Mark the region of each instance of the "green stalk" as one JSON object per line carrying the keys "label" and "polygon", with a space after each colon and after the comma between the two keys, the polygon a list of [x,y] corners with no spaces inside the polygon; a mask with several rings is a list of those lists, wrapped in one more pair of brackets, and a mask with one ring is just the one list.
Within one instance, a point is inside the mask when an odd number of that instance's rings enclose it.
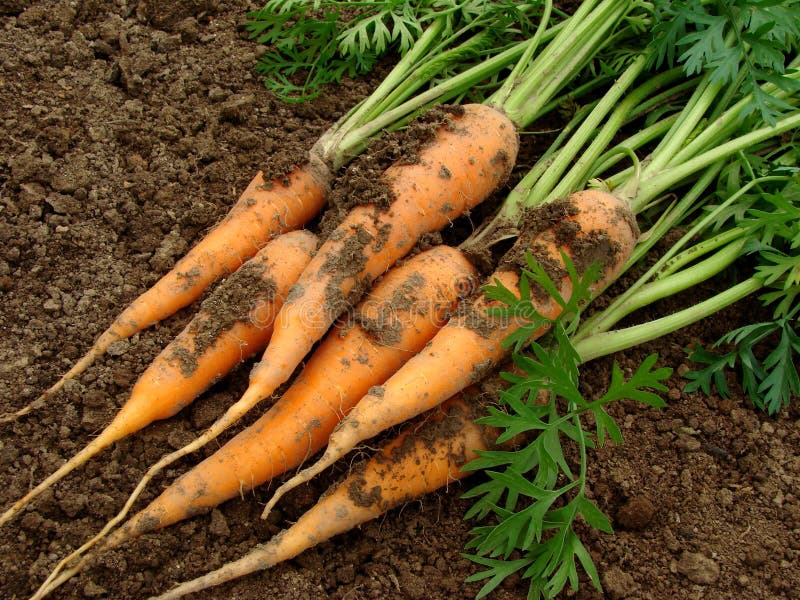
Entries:
{"label": "green stalk", "polygon": [[490,36],[488,32],[482,31],[458,46],[433,54],[406,76],[405,83],[396,87],[377,104],[371,112],[370,116],[362,121],[368,121],[378,117],[383,113],[399,105],[426,83],[446,66],[458,62],[459,57],[472,54],[483,45]]}
{"label": "green stalk", "polygon": [[445,26],[445,20],[442,16],[433,21],[419,39],[383,80],[372,94],[353,109],[345,118],[341,124],[336,126],[330,133],[324,134],[317,143],[317,147],[321,150],[323,158],[328,162],[335,165],[336,152],[342,139],[350,129],[370,120],[369,116],[375,106],[405,82],[417,63],[426,56]]}
{"label": "green stalk", "polygon": [[[537,30],[519,61],[515,65],[510,74],[498,90],[493,94],[492,99],[502,105],[507,99],[513,90],[518,84],[525,68],[532,59],[542,40],[544,28],[540,26]],[[552,9],[552,0],[546,0],[542,22],[545,23],[549,22]]]}
{"label": "green stalk", "polygon": [[660,281],[670,277],[674,274],[693,262],[711,252],[727,246],[737,240],[743,242],[743,238],[748,232],[742,228],[733,228],[722,232],[712,237],[701,241],[682,252],[677,254],[663,265],[656,273],[655,277],[655,281]]}
{"label": "green stalk", "polygon": [[752,277],[714,296],[691,307],[643,324],[613,331],[594,334],[575,343],[575,349],[581,357],[581,361],[585,362],[648,342],[673,332],[717,313],[724,308],[763,288],[763,281],[758,278]]}
{"label": "green stalk", "polygon": [[[724,139],[734,134],[741,125],[744,112],[752,102],[752,95],[750,94],[741,99],[717,118],[707,124],[700,133],[683,148],[673,156],[667,166],[671,166],[685,162],[691,157],[715,144],[717,140]],[[760,87],[766,92],[781,100],[788,102],[792,100],[796,103],[799,99],[794,95],[778,88],[772,84],[767,83]],[[785,76],[792,79],[800,79],[800,71],[787,72]],[[797,58],[791,64],[798,63]]]}
{"label": "green stalk", "polygon": [[[728,267],[740,256],[746,240],[742,236],[729,243],[710,257],[682,270],[665,277],[640,286],[636,294],[628,296],[623,302],[614,306],[613,310],[603,312],[603,319],[594,324],[592,336],[608,330],[615,324],[632,312],[660,300],[678,293],[705,281],[721,272]],[[577,334],[574,339],[580,339]]]}
{"label": "green stalk", "polygon": [[[563,177],[564,171],[574,163],[581,149],[595,134],[602,120],[613,110],[611,121],[615,117],[623,119],[628,115],[621,115],[616,109],[620,104],[620,99],[644,69],[647,58],[642,54],[631,64],[602,98],[590,115],[584,120],[580,127],[567,143],[551,165],[546,174],[536,185],[524,200],[524,206],[531,206],[546,202],[548,198],[564,196],[571,191],[566,185],[572,185],[575,178]],[[649,91],[652,86],[646,85],[647,89],[638,88],[629,95],[634,98],[634,102],[621,102],[628,108]],[[583,154],[578,159],[579,168]]]}
{"label": "green stalk", "polygon": [[683,148],[705,113],[712,104],[722,89],[722,84],[708,81],[708,74],[702,82],[706,85],[701,85],[702,93],[693,96],[694,100],[682,114],[679,122],[654,150],[653,155],[644,175],[662,169],[679,150]]}
{"label": "green stalk", "polygon": [[678,114],[666,117],[647,127],[639,130],[629,137],[607,151],[600,156],[590,170],[589,179],[598,177],[607,171],[622,159],[624,155],[619,152],[620,148],[635,150],[640,148],[656,139],[658,139],[670,129],[677,120]]}
{"label": "green stalk", "polygon": [[[616,107],[603,126],[587,148],[577,159],[572,159],[573,166],[567,174],[560,178],[559,182],[544,198],[545,203],[565,196],[585,184],[592,167],[622,126],[629,118],[639,104],[655,91],[682,76],[681,69],[674,69],[654,76],[630,93],[620,102],[618,97],[614,103]],[[637,76],[646,61],[646,57],[642,54],[631,67],[636,67],[633,77]],[[625,75],[619,78],[618,83],[622,82]]]}
{"label": "green stalk", "polygon": [[676,184],[717,161],[723,159],[782,133],[800,126],[800,110],[777,121],[774,126],[765,126],[733,139],[680,164],[668,168],[659,173],[652,176],[641,184],[637,196],[632,205],[634,212],[638,212],[653,199]]}
{"label": "green stalk", "polygon": [[[673,227],[679,222],[694,208],[697,201],[716,178],[724,165],[724,161],[718,161],[707,168],[675,205],[670,208],[647,233],[642,235],[634,251],[625,268],[626,269],[637,262]],[[652,267],[648,274],[655,273],[661,264],[672,256],[700,231],[706,221],[704,219],[694,227],[666,252],[664,256]]]}
{"label": "green stalk", "polygon": [[491,97],[486,103],[503,111],[520,128],[524,128],[537,118],[541,110],[564,84],[574,77],[575,73],[608,42],[609,34],[632,5],[628,0],[602,0],[595,10],[593,2],[584,2],[570,20],[571,27],[565,28],[545,49],[521,75],[514,89],[508,96],[501,98]]}
{"label": "green stalk", "polygon": [[340,167],[352,157],[358,154],[372,136],[408,118],[417,111],[436,102],[444,102],[468,89],[479,82],[495,74],[520,57],[524,50],[525,43],[519,43],[473,67],[446,80],[411,98],[400,105],[355,128],[345,131],[337,145],[333,163],[336,168]]}
{"label": "green stalk", "polygon": [[601,75],[581,84],[572,90],[552,100],[543,106],[539,114],[539,118],[562,106],[567,105],[588,94],[604,86],[615,78],[608,75]]}

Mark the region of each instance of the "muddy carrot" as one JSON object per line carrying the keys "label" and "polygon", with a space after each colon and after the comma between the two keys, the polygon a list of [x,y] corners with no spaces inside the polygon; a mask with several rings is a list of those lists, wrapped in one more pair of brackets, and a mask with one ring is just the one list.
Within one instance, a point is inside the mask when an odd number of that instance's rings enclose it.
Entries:
{"label": "muddy carrot", "polygon": [[168,418],[179,411],[237,364],[265,346],[272,331],[273,321],[291,286],[310,259],[317,245],[316,236],[303,230],[288,233],[273,240],[244,267],[235,273],[206,300],[200,312],[175,339],[156,358],[135,384],[127,401],[109,425],[85,447],[57,470],[15,503],[0,518],[1,526],[45,490],[110,445],[156,420]]}
{"label": "muddy carrot", "polygon": [[[314,353],[288,390],[260,419],[232,439],[218,451],[173,483],[157,498],[106,539],[96,553],[115,547],[130,539],[166,526],[204,511],[245,492],[300,464],[323,447],[336,424],[371,387],[382,383],[407,360],[422,349],[447,320],[461,298],[474,288],[476,272],[461,251],[445,246],[438,246],[419,254],[388,272],[359,304],[347,320],[333,328]],[[148,481],[144,480],[130,497],[122,511],[91,540],[60,563],[42,587],[48,593],[56,588],[49,586],[63,568],[84,554],[104,538],[108,531],[123,519]]]}
{"label": "muddy carrot", "polygon": [[[372,389],[337,427],[331,435],[326,451],[318,462],[300,472],[278,488],[264,510],[265,516],[284,493],[309,480],[355,447],[358,443],[435,406],[485,375],[506,355],[503,340],[523,323],[517,319],[502,320],[489,318],[485,310],[492,303],[480,295],[458,318],[452,318],[423,351],[411,359],[382,386]],[[563,252],[573,260],[580,271],[601,260],[603,277],[592,285],[599,290],[619,273],[634,247],[638,236],[636,223],[625,202],[608,193],[596,191],[583,191],[538,209],[547,216],[539,219],[540,227],[519,238],[509,254],[512,258],[522,249],[529,248],[536,260],[551,272],[563,298],[570,298],[572,283],[564,267]],[[532,293],[531,301],[539,314],[551,320],[561,312],[561,305],[545,294]],[[515,265],[506,263],[493,275],[493,279],[518,294],[519,277]],[[533,335],[538,336],[546,330],[545,325]]]}
{"label": "muddy carrot", "polygon": [[259,546],[244,557],[202,577],[182,584],[157,598],[163,600],[178,598],[260,570],[267,569],[292,558],[312,547],[379,516],[387,511],[462,478],[469,473],[460,468],[476,455],[476,451],[488,449],[492,436],[473,421],[479,415],[472,403],[455,396],[439,407],[422,423],[407,428],[379,451],[377,455],[360,467],[356,467],[347,478],[324,494],[315,506],[308,510],[294,525],[280,533],[267,543]]}
{"label": "muddy carrot", "polygon": [[129,536],[137,536],[147,531],[163,527],[208,509],[249,490],[300,464],[322,448],[336,424],[371,387],[382,383],[411,357],[420,351],[442,326],[464,293],[473,286],[475,270],[459,250],[440,245],[418,255],[388,273],[356,308],[352,317],[329,333],[288,390],[261,418],[168,488],[147,508],[136,515],[124,528]]}
{"label": "muddy carrot", "polygon": [[386,169],[384,178],[395,199],[386,209],[373,206],[357,206],[338,228],[334,230],[304,271],[276,317],[274,333],[261,361],[252,370],[249,386],[240,400],[193,442],[159,460],[144,476],[148,480],[174,461],[202,447],[240,419],[245,413],[284,383],[317,341],[321,339],[337,317],[357,300],[367,287],[413,247],[422,234],[439,229],[463,212],[481,202],[507,178],[515,159],[518,146],[517,133],[512,123],[497,110],[481,105],[467,105],[455,113],[437,130],[435,139],[420,150],[417,162],[396,164]]}
{"label": "muddy carrot", "polygon": [[[306,156],[299,157],[295,166],[265,180],[260,172],[256,175],[226,218],[149,290],[131,303],[67,373],[28,406],[0,417],[0,423],[14,420],[40,406],[67,381],[80,375],[116,341],[125,339],[174,313],[199,297],[209,284],[219,277],[232,272],[274,236],[303,226],[321,210],[326,200],[329,181],[335,173],[363,151],[371,138],[392,127],[405,124],[413,115],[436,103],[468,91],[480,81],[487,94],[493,84],[486,82],[521,56],[528,42],[487,46],[486,37],[502,13],[465,23],[462,16],[450,13],[431,18],[426,28],[370,96],[322,134]],[[549,11],[539,26],[546,38],[552,37],[561,27],[548,28]],[[421,94],[415,93],[446,72],[451,80],[431,87]],[[536,12],[522,7],[517,15]]]}
{"label": "muddy carrot", "polygon": [[297,229],[310,220],[324,205],[328,185],[329,175],[325,166],[315,161],[272,181],[264,181],[261,171],[252,180],[224,220],[182,258],[159,281],[133,301],[100,336],[87,353],[64,375],[38,398],[20,410],[0,417],[0,422],[14,420],[42,405],[47,398],[62,388],[66,382],[80,375],[115,342],[126,339],[171,315],[196,300],[214,280],[237,269],[271,239],[282,233]]}

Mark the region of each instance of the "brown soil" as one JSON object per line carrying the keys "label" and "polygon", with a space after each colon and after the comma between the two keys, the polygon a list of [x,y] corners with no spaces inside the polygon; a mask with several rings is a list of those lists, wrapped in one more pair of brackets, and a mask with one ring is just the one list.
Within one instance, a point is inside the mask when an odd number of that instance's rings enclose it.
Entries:
{"label": "brown soil", "polygon": [[[124,305],[158,278],[225,212],[256,171],[288,144],[305,148],[373,86],[375,80],[348,81],[309,105],[285,105],[271,98],[252,73],[258,49],[242,37],[240,22],[258,4],[241,0],[176,2],[113,0],[0,0],[0,328],[0,413],[22,406],[53,382],[84,351]],[[757,412],[736,392],[732,400],[681,391],[685,347],[694,341],[710,342],[729,326],[764,317],[753,303],[744,303],[703,324],[615,357],[626,373],[652,351],[661,354],[661,364],[675,368],[663,411],[625,403],[611,409],[627,437],[624,446],[605,448],[592,454],[591,494],[615,523],[615,536],[584,532],[584,540],[599,566],[608,598],[800,598],[800,498],[800,414],[794,409],[774,418]],[[474,567],[460,556],[471,524],[461,521],[469,502],[458,498],[475,476],[306,552],[288,563],[205,592],[203,598],[453,599],[473,597],[480,585],[462,583]],[[245,389],[249,365],[239,369],[172,420],[156,424],[122,442],[53,488],[0,532],[0,598],[28,598],[59,559],[93,535],[116,512],[148,465],[210,424]],[[294,520],[357,459],[371,453],[367,447],[314,482],[289,494],[266,523],[258,517],[270,490],[265,488],[107,554],[96,566],[59,590],[56,598],[144,598],[235,559]],[[89,441],[107,423],[144,367],[187,324],[192,307],[132,339],[115,345],[107,356],[38,412],[0,430],[0,497],[5,507]],[[149,487],[138,506],[196,461],[212,452],[217,445],[174,465]],[[584,368],[586,393],[598,393],[609,375],[611,358]],[[512,578],[493,597],[504,599],[525,598],[525,583]],[[584,585],[579,598],[601,597]]]}

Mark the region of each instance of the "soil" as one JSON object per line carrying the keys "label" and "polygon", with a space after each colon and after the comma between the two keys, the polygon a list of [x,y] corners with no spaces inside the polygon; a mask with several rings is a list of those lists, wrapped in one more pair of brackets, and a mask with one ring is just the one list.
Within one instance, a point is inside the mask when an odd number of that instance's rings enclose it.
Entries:
{"label": "soil", "polygon": [[[269,96],[252,72],[259,49],[241,34],[245,13],[259,5],[242,0],[173,2],[146,0],[0,0],[0,328],[0,413],[21,407],[56,380],[131,299],[155,281],[225,213],[254,174],[287,144],[304,148],[374,86],[378,76],[344,82],[310,104],[286,105]],[[751,408],[732,377],[733,399],[682,392],[687,345],[711,342],[730,326],[769,316],[747,301],[703,323],[634,350],[586,365],[583,379],[587,394],[599,394],[614,360],[628,373],[648,354],[658,351],[661,364],[675,369],[662,411],[623,402],[611,410],[625,433],[625,443],[591,453],[590,493],[615,524],[616,534],[581,533],[600,571],[607,598],[800,598],[800,415],[796,407],[772,418]],[[368,599],[401,598],[433,600],[474,597],[481,584],[463,582],[475,569],[461,554],[471,525],[461,519],[470,504],[459,495],[480,480],[474,476],[321,545],[280,566],[209,590],[202,598]],[[169,422],[157,423],[121,442],[54,487],[0,531],[0,598],[28,598],[60,558],[94,534],[120,507],[148,465],[210,424],[246,388],[249,365],[244,365]],[[291,523],[370,449],[365,447],[313,483],[292,492],[265,523],[259,516],[270,489],[265,488],[107,554],[93,568],[63,586],[54,597],[132,599],[150,596],[238,557]],[[192,306],[128,341],[116,344],[108,355],[39,411],[0,429],[0,496],[5,507],[94,437],[124,400],[139,373],[191,318]],[[149,487],[138,507],[214,447],[175,464]],[[511,577],[492,596],[498,599],[525,598],[525,582]],[[538,145],[526,135],[529,154],[521,156],[519,170],[529,166]],[[601,598],[584,580],[577,598]],[[669,308],[659,305],[643,316],[647,319]],[[486,213],[473,211],[472,226]]]}

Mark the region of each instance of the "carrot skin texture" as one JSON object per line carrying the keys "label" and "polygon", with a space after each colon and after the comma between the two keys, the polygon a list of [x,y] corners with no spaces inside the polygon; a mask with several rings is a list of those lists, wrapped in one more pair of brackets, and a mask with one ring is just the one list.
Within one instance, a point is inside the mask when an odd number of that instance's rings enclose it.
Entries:
{"label": "carrot skin texture", "polygon": [[[497,366],[507,353],[502,342],[523,324],[520,320],[489,319],[484,310],[493,303],[481,295],[477,297],[471,307],[449,321],[420,353],[413,357],[377,391],[368,392],[331,434],[327,448],[320,459],[281,485],[264,508],[264,517],[287,491],[309,480],[364,441],[437,405],[480,379]],[[603,192],[583,191],[571,195],[566,202],[579,209],[576,214],[563,216],[562,223],[568,221],[578,226],[569,239],[559,237],[552,227],[536,233],[533,239],[524,241],[534,247],[539,258],[551,263],[563,265],[562,251],[573,259],[579,244],[607,248],[611,239],[616,246],[614,255],[608,257],[600,280],[592,286],[599,290],[618,275],[634,248],[638,235],[638,229],[627,205],[612,195]],[[519,297],[519,275],[510,265],[497,270],[489,281],[499,281]],[[539,313],[551,319],[556,318],[562,309],[552,298],[537,298],[533,294],[531,300]],[[565,299],[573,293],[571,281],[566,273],[556,284]],[[542,326],[531,338],[536,338],[547,330]]]}
{"label": "carrot skin texture", "polygon": [[[182,258],[176,264],[168,273],[133,301],[97,339],[88,352],[72,366],[70,370],[40,396],[40,400],[60,390],[66,381],[73,379],[82,373],[115,342],[128,338],[178,311],[198,298],[208,286],[219,277],[234,271],[251,257],[271,239],[281,234],[302,227],[324,206],[330,175],[320,160],[314,160],[279,180],[265,183],[261,171],[254,177],[225,218]],[[40,403],[34,403],[2,418],[0,422],[11,420],[27,414]]]}
{"label": "carrot skin texture", "polygon": [[343,481],[330,489],[293,525],[240,559],[158,596],[158,600],[172,600],[281,563],[316,545],[379,516],[391,509],[461,479],[469,473],[460,468],[475,456],[477,451],[489,449],[484,429],[473,421],[478,415],[474,404],[457,396],[438,407],[423,423],[407,428],[361,468],[356,469]]}
{"label": "carrot skin texture", "polygon": [[[360,401],[335,435],[350,439],[347,445],[350,449],[358,443],[435,406],[440,402],[481,379],[508,354],[502,342],[523,323],[517,320],[491,321],[485,314],[487,308],[496,304],[479,295],[471,309],[458,318],[451,319],[424,350],[414,357],[387,381],[380,395],[368,394]],[[560,241],[552,229],[537,233],[532,243],[535,247],[537,258],[563,265],[561,250],[574,259],[578,242],[584,240],[603,248],[606,239],[618,243],[615,253],[603,267],[602,278],[591,286],[597,291],[616,278],[633,250],[638,238],[638,229],[625,203],[610,194],[593,190],[585,190],[571,195],[567,202],[580,208],[578,214],[564,217],[565,221],[580,224],[580,231],[574,233],[574,239]],[[490,277],[490,282],[499,282],[519,296],[519,273],[502,266]],[[543,298],[531,298],[538,313],[552,321],[559,316],[562,307],[550,296]],[[567,274],[556,283],[564,299],[572,295],[572,282]],[[532,335],[532,340],[540,337],[548,328],[542,327]],[[604,236],[601,240],[588,240],[598,231]],[[476,327],[475,318],[482,318],[485,327]],[[408,397],[414,393],[413,401]]]}
{"label": "carrot skin texture", "polygon": [[[174,415],[237,364],[265,346],[272,331],[272,323],[289,289],[316,249],[318,239],[309,232],[301,230],[280,236],[265,246],[259,254],[248,263],[255,272],[272,279],[274,287],[270,293],[256,298],[246,314],[238,315],[231,325],[222,329],[206,348],[196,348],[197,335],[212,318],[208,311],[201,311],[171,343],[158,355],[132,388],[130,396],[109,425],[82,450],[17,502],[0,517],[0,526],[43,491],[108,446],[153,422]],[[208,302],[214,303],[213,293]]]}
{"label": "carrot skin texture", "polygon": [[424,346],[442,326],[460,298],[473,288],[477,272],[463,254],[454,248],[439,246],[422,253],[388,272],[359,304],[348,321],[334,328],[316,350],[290,388],[260,419],[232,439],[216,453],[182,476],[147,507],[135,515],[106,540],[105,547],[113,547],[132,537],[164,527],[208,509],[249,490],[298,465],[323,447],[336,424],[371,387],[380,384]]}
{"label": "carrot skin texture", "polygon": [[[393,165],[385,171],[384,178],[396,198],[386,210],[379,211],[373,206],[357,206],[330,236],[298,281],[298,289],[303,292],[285,304],[276,320],[275,332],[261,362],[253,371],[252,380],[271,392],[288,379],[295,368],[341,312],[358,299],[360,292],[410,250],[424,233],[439,230],[461,214],[483,201],[506,180],[516,159],[518,139],[513,123],[497,111],[485,105],[465,105],[463,116],[454,116],[452,125],[440,128],[435,141],[420,149],[418,163]],[[352,263],[353,255],[361,262]]]}

